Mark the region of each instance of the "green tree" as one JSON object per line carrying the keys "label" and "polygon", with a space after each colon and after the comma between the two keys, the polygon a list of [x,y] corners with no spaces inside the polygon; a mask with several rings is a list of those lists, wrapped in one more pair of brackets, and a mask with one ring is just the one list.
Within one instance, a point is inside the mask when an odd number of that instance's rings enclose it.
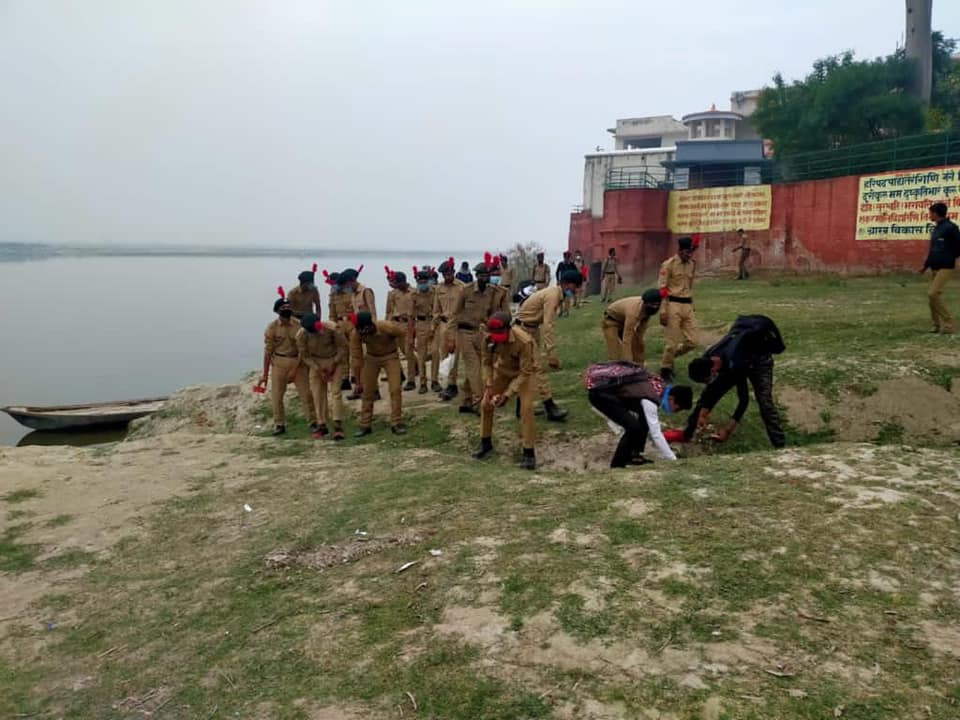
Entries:
{"label": "green tree", "polygon": [[933,32],[933,88],[927,124],[930,131],[960,130],[960,64],[952,60],[957,48],[957,40],[943,37],[940,32]]}
{"label": "green tree", "polygon": [[752,120],[763,136],[772,140],[775,152],[781,156],[799,152],[820,150],[921,132],[925,127],[926,113],[924,105],[906,92],[911,80],[912,65],[902,52],[873,60],[857,60],[851,51],[817,60],[811,73],[805,79],[788,84],[779,73],[773,78],[773,86],[762,91]]}

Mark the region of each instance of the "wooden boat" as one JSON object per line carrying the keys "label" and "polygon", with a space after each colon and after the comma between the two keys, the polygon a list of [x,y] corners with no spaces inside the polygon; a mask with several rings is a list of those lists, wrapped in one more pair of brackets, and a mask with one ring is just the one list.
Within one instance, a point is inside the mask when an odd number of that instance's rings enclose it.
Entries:
{"label": "wooden boat", "polygon": [[77,405],[55,406],[8,406],[0,409],[22,425],[37,430],[78,430],[104,426],[126,424],[133,420],[159,411],[167,397]]}

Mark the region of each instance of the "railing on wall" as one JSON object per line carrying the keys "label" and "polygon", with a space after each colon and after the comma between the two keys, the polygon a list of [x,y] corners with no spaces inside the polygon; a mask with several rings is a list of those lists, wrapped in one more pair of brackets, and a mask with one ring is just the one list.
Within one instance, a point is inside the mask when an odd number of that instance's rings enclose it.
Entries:
{"label": "railing on wall", "polygon": [[667,169],[662,167],[638,166],[619,167],[608,170],[605,180],[605,190],[613,190],[647,188],[670,189],[669,176]]}
{"label": "railing on wall", "polygon": [[931,133],[871,142],[829,150],[794,154],[776,159],[773,182],[794,182],[852,175],[872,174],[900,170],[955,164],[960,164],[960,132],[946,133]]}

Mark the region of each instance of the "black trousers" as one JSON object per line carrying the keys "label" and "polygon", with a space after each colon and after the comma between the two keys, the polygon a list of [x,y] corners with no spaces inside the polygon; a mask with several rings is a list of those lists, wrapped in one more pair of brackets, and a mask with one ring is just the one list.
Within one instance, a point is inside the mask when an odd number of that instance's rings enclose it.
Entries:
{"label": "black trousers", "polygon": [[642,412],[636,413],[627,408],[623,401],[616,394],[599,390],[591,390],[588,395],[591,405],[612,421],[622,427],[625,431],[619,442],[609,466],[616,468],[628,466],[634,456],[643,452],[649,431],[645,417]]}
{"label": "black trousers", "polygon": [[781,420],[773,398],[773,371],[774,363],[771,355],[765,355],[755,362],[748,373],[748,378],[753,388],[759,411],[771,444],[776,448],[782,448],[785,444],[785,436]]}

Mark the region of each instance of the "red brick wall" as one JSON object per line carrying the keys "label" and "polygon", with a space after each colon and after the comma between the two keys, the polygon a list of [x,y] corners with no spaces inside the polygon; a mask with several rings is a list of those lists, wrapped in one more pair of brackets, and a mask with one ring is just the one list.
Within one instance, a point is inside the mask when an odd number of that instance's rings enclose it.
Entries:
{"label": "red brick wall", "polygon": [[[834,271],[866,273],[916,269],[922,264],[929,244],[925,241],[856,241],[855,236],[859,176],[837,178],[773,186],[770,230],[749,232],[753,249],[752,267],[793,271]],[[611,190],[604,195],[604,217],[596,220],[586,211],[571,216],[569,247],[581,249],[588,260],[602,260],[610,246],[616,247],[626,280],[639,281],[651,276],[662,261],[674,251],[673,237],[666,229],[668,192],[661,189]],[[735,267],[738,240],[734,232],[705,234],[698,259],[702,267],[719,271]]]}

